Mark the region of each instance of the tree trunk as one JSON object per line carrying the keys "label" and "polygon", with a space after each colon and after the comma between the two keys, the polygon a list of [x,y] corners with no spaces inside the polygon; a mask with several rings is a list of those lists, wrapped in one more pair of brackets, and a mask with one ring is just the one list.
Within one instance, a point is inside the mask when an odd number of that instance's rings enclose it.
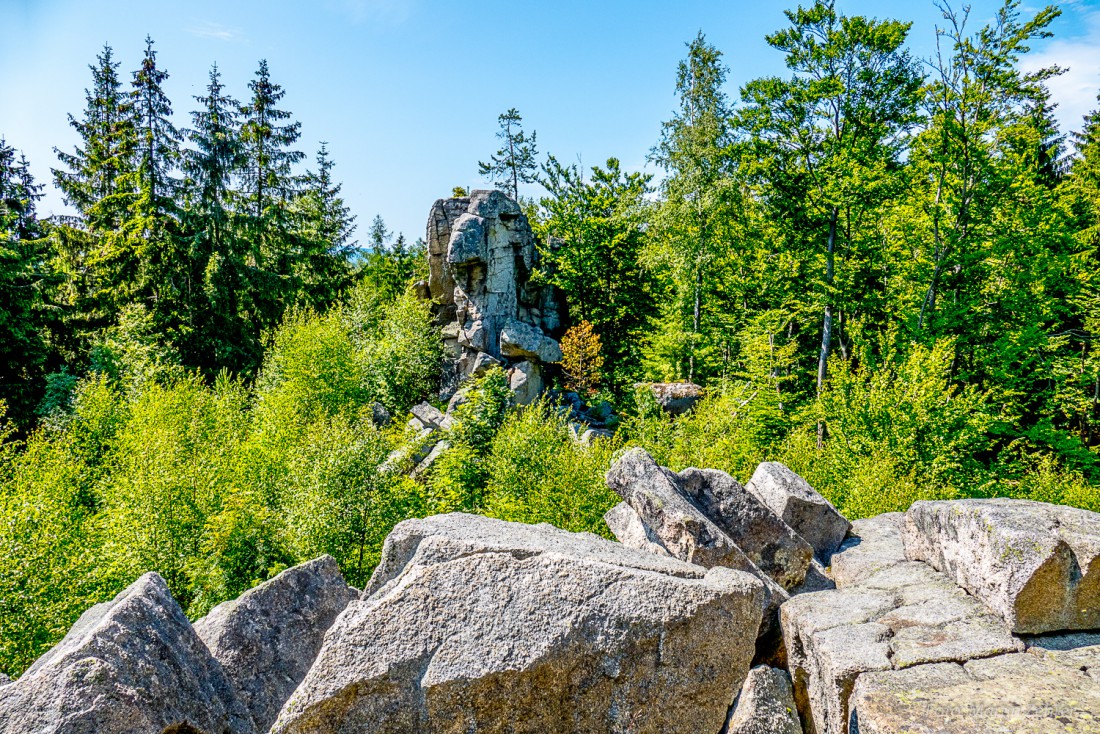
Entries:
{"label": "tree trunk", "polygon": [[[834,280],[834,258],[838,207],[834,206],[831,211],[828,236],[825,280],[826,288],[821,347],[820,349],[817,380],[817,393],[820,397],[827,375],[827,363],[831,348],[833,324],[833,319],[831,299],[831,291]],[[817,428],[817,448],[822,450],[824,439],[824,424],[819,422]]]}
{"label": "tree trunk", "polygon": [[692,383],[694,379],[695,357],[695,350],[699,332],[700,322],[701,300],[701,288],[702,278],[701,265],[697,262],[695,270],[694,293],[694,298],[691,351],[689,359],[689,370],[688,381]]}
{"label": "tree trunk", "polygon": [[834,206],[830,215],[825,278],[826,292],[821,345],[819,356],[817,383],[817,391],[820,395],[827,376],[827,362],[831,349],[833,326],[833,318],[830,292],[834,281],[834,258],[838,209]]}

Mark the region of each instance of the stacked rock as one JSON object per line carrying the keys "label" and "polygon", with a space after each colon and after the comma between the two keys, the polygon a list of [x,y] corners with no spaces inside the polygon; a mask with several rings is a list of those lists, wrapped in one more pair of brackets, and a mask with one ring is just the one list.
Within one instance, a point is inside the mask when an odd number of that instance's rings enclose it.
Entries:
{"label": "stacked rock", "polygon": [[558,297],[551,287],[534,283],[531,276],[539,258],[531,226],[517,203],[499,191],[475,190],[470,196],[435,201],[427,225],[429,280],[421,290],[433,301],[437,322],[442,328],[445,350],[450,360],[450,373],[441,397],[447,400],[468,377],[480,375],[494,365],[506,367],[517,404],[531,404],[543,390],[545,365],[560,362],[562,355],[558,342],[550,336],[560,329]]}
{"label": "stacked rock", "polygon": [[[326,556],[288,570],[190,624],[158,575],[147,573],[113,600],[88,609],[62,641],[12,683],[0,676],[0,734],[204,734],[402,732],[700,732],[738,734],[1043,734],[1100,732],[1100,630],[1096,629],[1100,574],[1100,514],[1010,499],[917,503],[909,510],[849,523],[802,479],[781,464],[762,464],[745,487],[724,472],[694,469],[673,473],[636,448],[613,465],[606,480],[624,501],[605,515],[621,544],[592,535],[456,513],[402,522],[388,535],[377,567],[363,593],[347,585],[333,559]],[[418,407],[415,420],[439,430],[447,415]]]}
{"label": "stacked rock", "polygon": [[779,463],[762,463],[745,487],[723,471],[689,468],[678,474],[658,465],[644,449],[631,449],[608,472],[607,485],[625,500],[605,515],[605,523],[622,543],[641,550],[664,554],[705,567],[724,566],[748,572],[760,579],[766,589],[767,611],[760,632],[759,658],[776,661],[783,660],[782,639],[778,637],[778,610],[793,594],[832,586],[824,573],[824,565],[845,538],[850,523],[802,478]]}

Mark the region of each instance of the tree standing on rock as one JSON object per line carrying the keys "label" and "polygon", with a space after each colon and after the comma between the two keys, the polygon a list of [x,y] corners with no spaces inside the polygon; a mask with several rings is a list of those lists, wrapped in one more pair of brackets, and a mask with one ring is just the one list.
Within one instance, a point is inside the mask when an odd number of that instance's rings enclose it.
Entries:
{"label": "tree standing on rock", "polygon": [[491,156],[489,163],[479,162],[479,175],[486,177],[496,185],[498,189],[511,195],[514,200],[519,201],[518,188],[519,183],[533,183],[538,181],[538,166],[535,159],[537,155],[536,140],[537,133],[533,130],[529,138],[522,129],[522,118],[517,109],[512,108],[497,117],[501,129],[496,136],[505,142],[501,149]]}

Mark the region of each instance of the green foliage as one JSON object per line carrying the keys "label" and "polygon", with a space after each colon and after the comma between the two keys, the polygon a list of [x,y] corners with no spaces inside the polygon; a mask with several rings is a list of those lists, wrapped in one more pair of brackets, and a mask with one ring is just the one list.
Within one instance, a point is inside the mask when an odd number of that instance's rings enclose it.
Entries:
{"label": "green foliage", "polygon": [[429,484],[433,512],[480,512],[484,506],[484,490],[489,478],[487,459],[493,440],[505,419],[511,396],[507,375],[498,367],[493,367],[470,386],[465,401],[455,410],[453,427],[448,431],[449,448],[430,469]]}
{"label": "green foliage", "polygon": [[652,274],[642,266],[646,219],[650,208],[645,197],[651,192],[649,175],[623,172],[617,159],[608,159],[605,168],[593,167],[587,181],[577,166],[562,166],[552,155],[544,167],[544,182],[551,195],[541,200],[541,215],[538,230],[546,244],[541,250],[543,264],[540,274],[543,280],[559,288],[567,297],[570,318],[576,323],[589,322],[604,347],[605,381],[622,388],[637,379],[644,331],[654,308]]}
{"label": "green foliage", "polygon": [[[787,12],[789,25],[766,39],[790,68],[788,76],[751,80],[731,103],[722,54],[699,33],[677,71],[677,107],[650,155],[664,173],[655,192],[647,175],[624,172],[615,158],[587,173],[549,157],[541,178],[547,197],[518,200],[539,239],[538,281],[565,294],[565,327],[588,321],[583,363],[605,358],[598,385],[625,414],[615,437],[581,444],[563,411],[547,402],[513,409],[506,372],[496,368],[469,385],[435,464],[413,481],[390,466],[418,455],[411,431],[373,426],[374,402],[398,416],[436,391],[443,347],[430,310],[409,288],[426,270],[425,245],[394,238],[379,215],[361,249],[326,146],[302,176],[299,124],[279,106],[284,94],[262,61],[241,108],[213,69],[189,130],[177,134],[151,40],[128,95],[109,46],[97,57],[72,153],[60,153],[54,181],[79,216],[39,221],[34,207],[41,194],[25,160],[0,141],[0,464],[0,670],[15,675],[57,640],[89,604],[109,598],[144,571],[158,570],[192,618],[303,559],[330,552],[353,584],[365,583],[394,522],[428,513],[459,510],[606,534],[601,515],[617,501],[602,480],[617,450],[641,444],[664,465],[718,467],[745,481],[761,460],[784,461],[853,518],[906,508],[915,499],[1005,495],[1100,509],[1100,266],[1100,111],[1090,115],[1068,149],[1045,85],[1060,69],[1025,70],[1030,44],[1049,35],[1055,7],[1022,17],[1018,0],[1005,0],[987,27],[970,29],[968,13],[945,10],[935,59],[924,69],[906,51],[909,23],[843,15],[827,0]],[[480,170],[512,195],[536,179],[535,142],[513,109],[500,117],[502,148]],[[687,415],[669,419],[645,389],[632,396],[631,383],[643,375],[703,383],[709,395]]]}
{"label": "green foliage", "polygon": [[[224,374],[211,385],[171,363],[152,338],[147,314],[125,311],[122,326],[106,335],[95,358],[101,368],[76,382],[59,372],[48,420],[19,447],[5,427],[0,438],[0,602],[0,669],[15,675],[54,643],[90,604],[110,598],[144,571],[157,570],[193,619],[292,564],[330,552],[353,584],[363,585],[375,565],[385,536],[397,521],[427,512],[424,488],[402,476],[381,472],[378,467],[395,446],[370,423],[369,405],[377,399],[396,413],[425,398],[438,374],[440,345],[426,305],[407,293],[394,302],[379,302],[361,291],[347,303],[323,314],[295,310],[275,334],[267,362],[253,388]],[[461,434],[469,446],[485,446],[497,425],[473,409]]]}
{"label": "green foliage", "polygon": [[586,445],[575,439],[565,418],[547,402],[540,402],[523,410],[509,413],[493,440],[486,460],[488,479],[484,495],[484,514],[505,520],[528,523],[544,522],[575,532],[589,532],[610,537],[602,515],[620,500],[606,485],[604,477],[620,444],[617,439],[598,439]]}

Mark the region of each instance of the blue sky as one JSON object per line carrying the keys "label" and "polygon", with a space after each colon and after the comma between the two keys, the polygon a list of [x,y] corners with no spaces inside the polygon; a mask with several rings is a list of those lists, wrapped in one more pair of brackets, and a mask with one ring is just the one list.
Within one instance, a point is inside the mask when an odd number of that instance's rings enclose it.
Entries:
{"label": "blue sky", "polygon": [[[766,46],[764,35],[783,26],[786,3],[767,0],[649,0],[621,1],[577,0],[459,3],[436,0],[314,0],[310,2],[235,0],[174,2],[117,0],[0,0],[0,135],[27,154],[37,179],[49,182],[49,168],[57,164],[51,147],[70,148],[76,141],[65,114],[81,114],[90,77],[87,67],[105,42],[113,46],[126,74],[138,66],[147,32],[156,40],[160,64],[172,74],[166,85],[183,126],[213,62],[217,62],[232,93],[243,98],[259,59],[267,58],[274,79],[286,89],[284,104],[302,123],[301,148],[311,155],[320,140],[328,140],[347,201],[359,218],[361,237],[376,213],[412,240],[422,235],[430,204],[457,185],[481,187],[476,164],[495,150],[496,115],[510,107],[519,108],[529,129],[538,130],[539,151],[592,166],[616,155],[627,168],[639,169],[675,104],[673,92],[676,64],[699,29],[726,55],[733,98],[741,84],[754,77],[784,72],[782,55]],[[1071,70],[1051,85],[1063,122],[1075,128],[1100,91],[1100,0],[1065,1],[1054,39],[1038,44],[1027,65],[1057,63]],[[841,12],[913,20],[910,47],[921,57],[932,53],[939,14],[931,0],[837,0]],[[972,0],[974,27],[991,17],[1000,2]],[[66,211],[51,185],[42,207],[46,213]]]}

